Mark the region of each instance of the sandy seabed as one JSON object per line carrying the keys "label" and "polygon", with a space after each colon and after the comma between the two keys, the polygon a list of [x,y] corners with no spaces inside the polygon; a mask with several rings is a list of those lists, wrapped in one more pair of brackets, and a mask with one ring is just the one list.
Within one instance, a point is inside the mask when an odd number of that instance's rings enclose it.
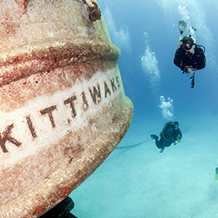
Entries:
{"label": "sandy seabed", "polygon": [[183,133],[182,141],[176,145],[165,149],[163,153],[160,154],[153,141],[149,136],[152,133],[159,134],[164,123],[160,123],[157,121],[145,121],[135,118],[127,134],[118,146],[107,159],[85,182],[72,192],[70,196],[76,204],[72,213],[80,218],[167,218],[213,218],[217,216],[218,212],[218,181],[215,181],[215,169],[217,165],[218,156],[217,133],[218,127],[215,120],[211,119],[210,125],[208,125],[208,119],[201,120],[197,119],[190,124],[189,122],[180,122],[181,129]]}

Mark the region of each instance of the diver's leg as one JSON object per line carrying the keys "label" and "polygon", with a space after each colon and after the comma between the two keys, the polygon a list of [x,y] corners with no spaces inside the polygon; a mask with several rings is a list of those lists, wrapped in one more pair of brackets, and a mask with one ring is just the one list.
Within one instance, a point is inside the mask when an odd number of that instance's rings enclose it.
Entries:
{"label": "diver's leg", "polygon": [[158,142],[156,142],[157,147],[160,149],[159,153],[162,153],[163,152],[165,148],[166,142],[163,138],[162,136]]}
{"label": "diver's leg", "polygon": [[162,153],[164,151],[165,147],[164,147],[160,149],[159,153]]}
{"label": "diver's leg", "polygon": [[156,136],[158,135],[152,134],[149,136],[153,139],[155,139],[155,143],[158,148],[161,148],[162,147],[160,141],[157,139],[160,137]]}
{"label": "diver's leg", "polygon": [[179,43],[181,43],[181,41],[183,37],[183,36],[180,32],[179,39]]}
{"label": "diver's leg", "polygon": [[194,41],[195,44],[196,42],[196,38],[195,33],[196,29],[192,26],[189,27],[190,36]]}
{"label": "diver's leg", "polygon": [[171,142],[165,141],[165,142],[164,146],[167,147],[168,147],[173,143]]}
{"label": "diver's leg", "polygon": [[157,135],[153,134],[149,136],[153,139],[155,139],[155,143],[158,149],[159,147],[160,151],[158,152],[162,153],[164,151],[165,147],[164,143],[165,145],[165,140],[161,137],[159,141],[158,139],[159,137]]}
{"label": "diver's leg", "polygon": [[158,136],[154,134],[152,134],[150,135],[151,139],[158,139]]}
{"label": "diver's leg", "polygon": [[159,139],[161,140],[155,139],[155,141],[157,148],[161,149],[165,147],[164,145],[164,141],[162,137]]}

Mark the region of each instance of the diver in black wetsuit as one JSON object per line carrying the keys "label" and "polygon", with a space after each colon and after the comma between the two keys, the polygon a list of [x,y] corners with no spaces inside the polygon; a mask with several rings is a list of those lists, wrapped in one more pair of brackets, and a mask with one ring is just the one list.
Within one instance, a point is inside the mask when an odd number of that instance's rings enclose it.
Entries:
{"label": "diver in black wetsuit", "polygon": [[[185,36],[181,41],[182,43],[180,47],[176,50],[176,53],[174,59],[174,64],[180,68],[184,73],[193,73],[197,70],[199,70],[205,68],[206,62],[204,53],[202,49],[202,48],[195,44],[192,38],[188,36]],[[193,48],[193,52],[192,50]]]}
{"label": "diver in black wetsuit", "polygon": [[164,151],[165,147],[169,147],[173,142],[175,146],[178,142],[180,142],[182,137],[182,133],[179,127],[179,123],[177,121],[173,122],[170,121],[165,124],[163,129],[160,134],[160,140],[157,139],[159,138],[158,136],[154,134],[153,134],[149,136],[153,139],[155,139],[155,141],[157,148],[161,149],[160,152],[161,154]]}
{"label": "diver in black wetsuit", "polygon": [[177,66],[181,69],[183,73],[192,75],[190,78],[191,80],[191,88],[194,88],[194,84],[195,74],[196,70],[204,69],[206,65],[205,50],[204,46],[196,44],[195,33],[196,29],[194,27],[190,27],[190,34],[191,35],[182,37],[182,35],[186,27],[186,23],[183,21],[179,21],[178,28],[179,26],[180,34],[180,42],[178,47],[177,47],[173,62]]}

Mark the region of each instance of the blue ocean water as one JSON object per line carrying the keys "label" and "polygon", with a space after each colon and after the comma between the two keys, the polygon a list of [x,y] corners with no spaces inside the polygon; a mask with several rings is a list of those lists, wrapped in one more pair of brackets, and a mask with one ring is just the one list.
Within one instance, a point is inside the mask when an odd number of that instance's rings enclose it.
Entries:
{"label": "blue ocean water", "polygon": [[[135,110],[133,121],[125,137],[104,163],[82,184],[72,192],[71,196],[75,203],[72,213],[81,218],[213,218],[218,216],[218,182],[214,179],[218,156],[217,134],[218,130],[218,58],[216,50],[218,46],[216,39],[218,34],[217,22],[218,1],[194,0],[155,0],[113,1],[99,0],[98,2],[106,22],[113,43],[121,49],[121,56],[118,61],[126,95],[132,100]],[[187,26],[193,26],[197,29],[196,33],[197,43],[205,46],[207,63],[206,68],[196,72],[196,80],[194,89],[190,89],[190,79],[179,70],[172,62],[179,38],[179,31],[177,25],[179,20],[187,21]],[[182,141],[175,146],[173,145],[160,154],[153,141],[149,137],[151,133],[159,134],[163,126],[168,120],[178,120],[183,134]],[[187,27],[185,34],[189,34]]]}

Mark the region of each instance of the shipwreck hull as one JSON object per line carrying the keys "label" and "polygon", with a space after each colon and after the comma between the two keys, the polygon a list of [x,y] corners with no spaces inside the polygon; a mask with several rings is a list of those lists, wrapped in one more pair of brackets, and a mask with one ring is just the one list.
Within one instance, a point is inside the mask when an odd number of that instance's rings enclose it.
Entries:
{"label": "shipwreck hull", "polygon": [[125,134],[130,124],[133,113],[133,107],[131,102],[125,95],[119,70],[116,61],[120,54],[119,49],[112,44],[103,19],[95,22],[90,22],[87,12],[87,7],[82,1],[52,0],[19,1],[11,0],[0,2],[2,18],[0,38],[2,42],[0,57],[0,114],[1,118],[0,127],[0,156],[1,160],[0,167],[0,217],[38,217],[56,205],[67,196],[91,174],[106,158],[113,150]]}

